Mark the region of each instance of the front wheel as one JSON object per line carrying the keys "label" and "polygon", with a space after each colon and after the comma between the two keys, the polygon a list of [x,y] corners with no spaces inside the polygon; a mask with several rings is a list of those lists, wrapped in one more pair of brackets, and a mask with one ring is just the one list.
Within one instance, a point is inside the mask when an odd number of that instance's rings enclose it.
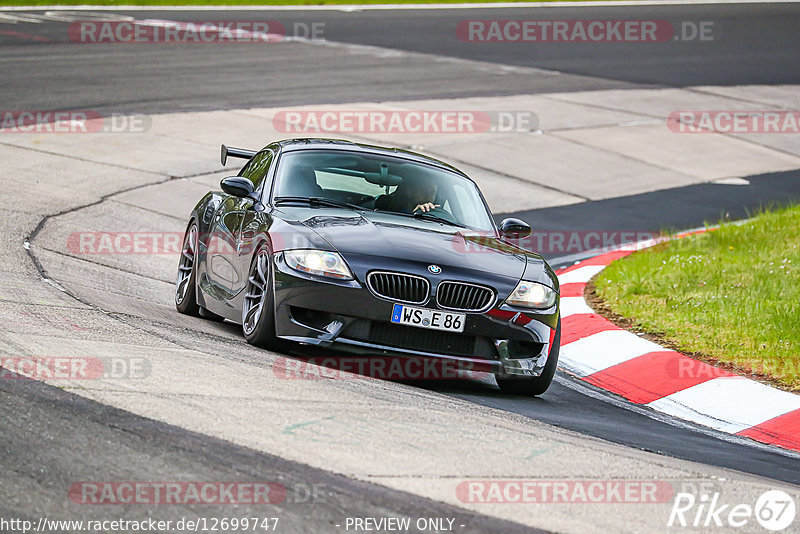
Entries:
{"label": "front wheel", "polygon": [[272,287],[272,257],[266,245],[262,245],[257,251],[253,258],[249,272],[248,281],[242,311],[242,326],[244,337],[248,343],[265,348],[274,349],[279,348],[280,342],[275,333],[274,298]]}
{"label": "front wheel", "polygon": [[501,391],[504,393],[516,395],[537,396],[543,394],[549,387],[554,377],[560,350],[561,324],[560,316],[559,318],[552,347],[547,361],[541,375],[537,377],[504,377],[496,376],[496,381]]}
{"label": "front wheel", "polygon": [[187,315],[196,316],[200,315],[200,308],[197,303],[196,298],[196,293],[195,276],[198,245],[198,227],[193,219],[189,225],[185,234],[179,262],[175,288],[175,300],[176,308],[179,312]]}

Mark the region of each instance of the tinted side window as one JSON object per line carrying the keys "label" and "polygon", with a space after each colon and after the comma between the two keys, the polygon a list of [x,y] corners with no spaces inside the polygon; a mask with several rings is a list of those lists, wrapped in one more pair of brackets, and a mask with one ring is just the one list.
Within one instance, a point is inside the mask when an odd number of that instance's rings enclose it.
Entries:
{"label": "tinted side window", "polygon": [[247,178],[253,183],[255,189],[258,190],[266,176],[273,159],[273,153],[269,151],[265,151],[260,153],[259,153],[244,167],[240,173],[240,176]]}

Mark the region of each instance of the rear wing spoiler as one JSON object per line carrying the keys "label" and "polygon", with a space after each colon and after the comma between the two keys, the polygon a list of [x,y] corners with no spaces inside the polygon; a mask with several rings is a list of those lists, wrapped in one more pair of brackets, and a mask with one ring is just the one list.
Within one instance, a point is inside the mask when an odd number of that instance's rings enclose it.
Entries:
{"label": "rear wing spoiler", "polygon": [[256,155],[257,151],[239,148],[231,147],[227,147],[224,143],[221,147],[221,163],[225,167],[228,156],[238,158],[249,159]]}

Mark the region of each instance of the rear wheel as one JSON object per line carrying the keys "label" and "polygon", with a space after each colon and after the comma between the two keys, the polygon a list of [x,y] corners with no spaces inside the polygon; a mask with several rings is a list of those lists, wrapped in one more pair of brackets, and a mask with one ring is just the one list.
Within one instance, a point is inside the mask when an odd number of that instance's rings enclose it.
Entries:
{"label": "rear wheel", "polygon": [[559,318],[552,346],[548,359],[542,374],[538,377],[504,377],[496,376],[496,381],[500,389],[504,393],[518,395],[537,396],[543,394],[549,387],[553,379],[557,366],[560,349],[561,320]]}
{"label": "rear wheel", "polygon": [[191,221],[186,231],[181,251],[181,256],[179,262],[175,288],[175,301],[177,310],[181,313],[197,317],[200,313],[200,308],[196,300],[196,294],[195,277],[198,240],[198,225],[193,221]]}
{"label": "rear wheel", "polygon": [[244,337],[248,343],[265,348],[274,349],[279,347],[280,341],[275,334],[274,297],[272,290],[272,257],[266,245],[262,245],[257,251],[253,258],[249,272],[248,281],[242,311],[242,326]]}

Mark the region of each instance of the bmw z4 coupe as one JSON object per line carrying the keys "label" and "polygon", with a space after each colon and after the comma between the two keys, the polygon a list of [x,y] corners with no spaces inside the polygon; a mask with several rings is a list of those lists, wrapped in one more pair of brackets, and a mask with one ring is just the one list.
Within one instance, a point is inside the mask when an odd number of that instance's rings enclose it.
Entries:
{"label": "bmw z4 coupe", "polygon": [[513,241],[530,235],[532,228],[522,221],[508,218],[496,225],[479,188],[466,174],[441,161],[408,151],[329,139],[293,139],[275,142],[258,151],[222,146],[222,164],[232,157],[249,160],[237,175],[221,180],[221,191],[208,192],[192,211],[185,234],[176,283],[175,302],[179,313],[239,323],[248,343],[270,349],[281,349],[298,343],[316,346],[334,353],[389,358],[428,358],[488,368],[504,393],[541,395],[552,382],[558,361],[560,337],[559,286],[553,270],[540,255],[516,246]]}

